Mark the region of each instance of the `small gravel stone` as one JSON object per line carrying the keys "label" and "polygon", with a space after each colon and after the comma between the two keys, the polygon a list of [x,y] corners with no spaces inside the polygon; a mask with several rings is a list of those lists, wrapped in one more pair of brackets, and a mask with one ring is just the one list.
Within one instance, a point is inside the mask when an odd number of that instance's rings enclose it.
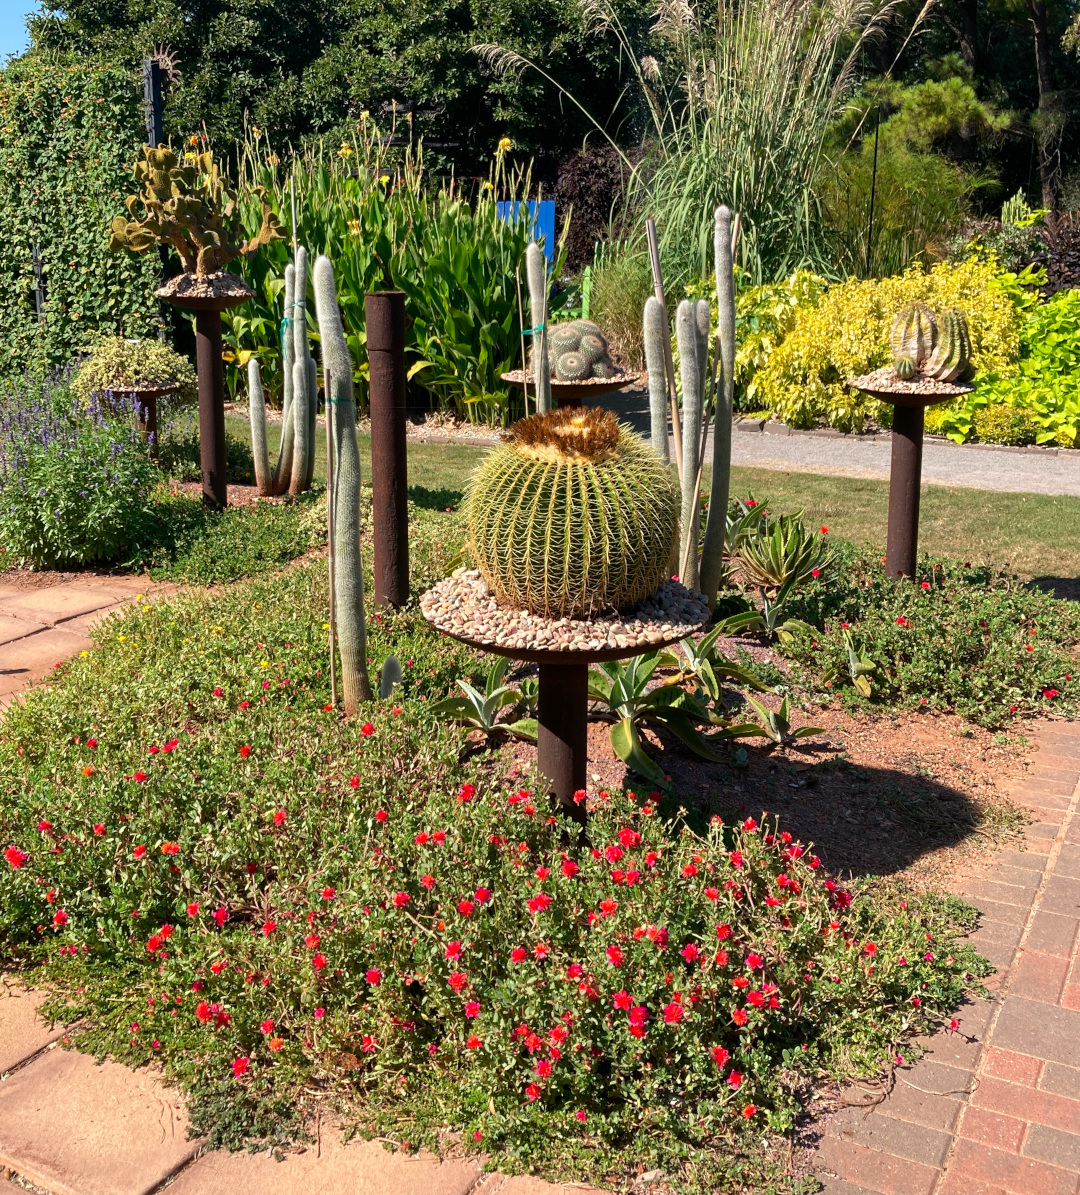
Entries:
{"label": "small gravel stone", "polygon": [[626,650],[677,641],[699,629],[708,620],[710,612],[705,597],[670,579],[631,615],[593,616],[587,619],[548,619],[528,611],[498,606],[478,571],[461,567],[422,596],[419,603],[424,617],[438,629],[479,646],[489,645],[517,651],[549,651],[594,653],[599,650]]}

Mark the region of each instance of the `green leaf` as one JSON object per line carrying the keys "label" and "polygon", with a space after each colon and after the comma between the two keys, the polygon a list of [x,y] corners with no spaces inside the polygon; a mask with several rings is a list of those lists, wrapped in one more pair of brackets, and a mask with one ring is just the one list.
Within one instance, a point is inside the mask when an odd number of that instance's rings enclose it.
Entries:
{"label": "green leaf", "polygon": [[631,719],[625,718],[611,726],[610,741],[613,749],[620,759],[635,771],[658,784],[665,784],[664,773],[644,752],[637,728]]}

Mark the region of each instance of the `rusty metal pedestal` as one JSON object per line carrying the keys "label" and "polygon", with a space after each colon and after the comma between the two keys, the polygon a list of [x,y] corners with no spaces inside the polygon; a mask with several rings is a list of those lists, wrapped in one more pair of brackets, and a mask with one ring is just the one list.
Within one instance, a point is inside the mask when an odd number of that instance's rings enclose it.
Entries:
{"label": "rusty metal pedestal", "polygon": [[848,385],[894,406],[886,555],[886,570],[892,579],[913,578],[917,565],[921,478],[925,409],[971,391],[972,387],[966,384],[935,382],[933,392],[919,388],[926,384],[919,378],[908,383],[892,375],[891,369],[881,369],[872,374],[849,380]]}

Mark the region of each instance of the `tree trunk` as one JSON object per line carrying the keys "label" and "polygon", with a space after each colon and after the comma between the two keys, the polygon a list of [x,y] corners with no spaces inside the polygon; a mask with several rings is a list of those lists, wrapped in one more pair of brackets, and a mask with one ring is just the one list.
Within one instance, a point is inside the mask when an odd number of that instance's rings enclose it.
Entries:
{"label": "tree trunk", "polygon": [[958,0],[960,23],[958,32],[960,51],[964,62],[974,76],[978,70],[978,9],[977,0]]}
{"label": "tree trunk", "polygon": [[1028,13],[1033,27],[1039,99],[1036,133],[1043,207],[1050,211],[1049,222],[1052,228],[1057,209],[1056,195],[1060,136],[1060,112],[1052,78],[1047,6],[1043,0],[1027,0]]}

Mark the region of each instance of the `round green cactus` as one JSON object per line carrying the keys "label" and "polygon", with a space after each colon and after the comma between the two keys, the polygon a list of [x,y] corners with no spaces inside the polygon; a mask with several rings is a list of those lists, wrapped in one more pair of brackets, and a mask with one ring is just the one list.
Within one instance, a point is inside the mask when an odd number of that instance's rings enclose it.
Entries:
{"label": "round green cactus", "polygon": [[592,365],[609,358],[609,351],[607,342],[601,335],[594,333],[584,333],[580,339],[579,353]]}
{"label": "round green cactus", "polygon": [[491,452],[471,478],[464,505],[471,556],[499,602],[551,617],[580,617],[603,611],[632,609],[657,590],[667,576],[678,527],[680,493],[665,463],[645,442],[617,422],[613,413],[597,408],[562,408],[515,423],[508,441]]}
{"label": "round green cactus", "polygon": [[561,381],[578,381],[586,379],[592,376],[592,363],[579,352],[565,352],[556,359],[555,377]]}
{"label": "round green cactus", "polygon": [[916,372],[916,364],[913,358],[909,356],[900,356],[894,359],[894,368],[897,375],[901,380],[911,380]]}
{"label": "round green cactus", "polygon": [[581,331],[571,322],[554,325],[550,332],[549,341],[553,355],[556,359],[564,353],[577,351],[581,341]]}

